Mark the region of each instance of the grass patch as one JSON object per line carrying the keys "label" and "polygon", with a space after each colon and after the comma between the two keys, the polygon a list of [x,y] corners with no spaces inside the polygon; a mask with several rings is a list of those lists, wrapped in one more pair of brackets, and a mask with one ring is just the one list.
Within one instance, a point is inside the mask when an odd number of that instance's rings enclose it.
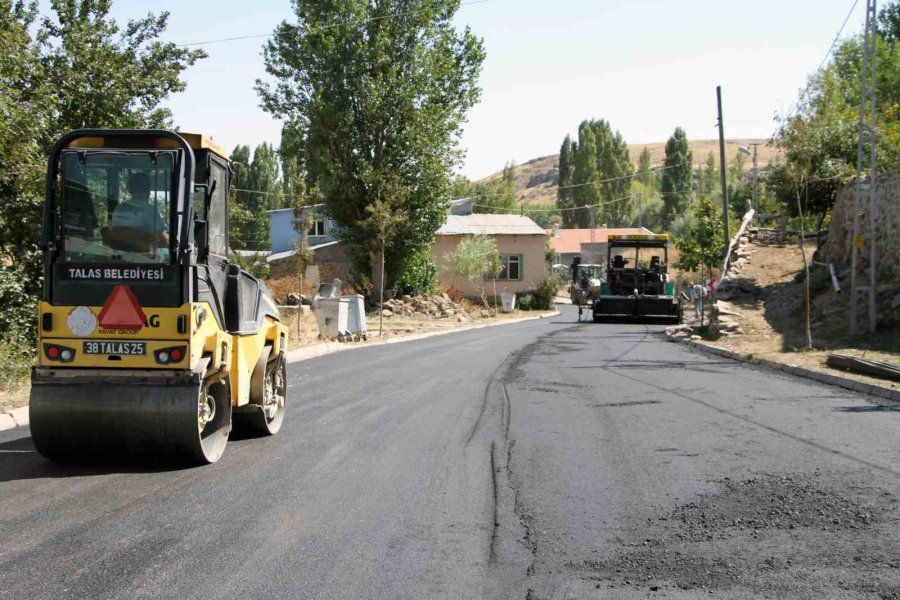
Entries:
{"label": "grass patch", "polygon": [[0,339],[0,363],[3,367],[0,371],[0,412],[4,412],[25,404],[27,393],[27,386],[30,370],[33,364],[33,360],[30,346],[26,347],[23,343],[12,341],[8,339]]}

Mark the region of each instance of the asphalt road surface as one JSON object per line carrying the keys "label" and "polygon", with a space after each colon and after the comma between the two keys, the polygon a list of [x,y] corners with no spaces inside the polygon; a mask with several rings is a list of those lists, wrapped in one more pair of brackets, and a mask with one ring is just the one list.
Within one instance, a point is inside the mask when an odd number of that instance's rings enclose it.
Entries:
{"label": "asphalt road surface", "polygon": [[335,354],[291,366],[289,410],[281,433],[271,438],[232,440],[221,462],[209,467],[177,470],[131,466],[70,466],[50,464],[35,453],[26,428],[0,433],[0,599],[269,598],[454,599],[649,598],[900,598],[900,410],[851,392],[711,356],[665,341],[661,326],[577,323],[570,306],[559,317]]}

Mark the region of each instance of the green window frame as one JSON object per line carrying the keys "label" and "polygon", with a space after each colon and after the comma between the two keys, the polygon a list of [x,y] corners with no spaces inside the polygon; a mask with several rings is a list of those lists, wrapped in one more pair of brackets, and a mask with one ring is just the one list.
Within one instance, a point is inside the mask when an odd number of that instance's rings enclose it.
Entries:
{"label": "green window frame", "polygon": [[485,280],[508,281],[520,281],[523,279],[524,259],[524,255],[520,254],[500,254],[500,261],[502,269],[499,275],[494,279],[489,275],[485,275]]}

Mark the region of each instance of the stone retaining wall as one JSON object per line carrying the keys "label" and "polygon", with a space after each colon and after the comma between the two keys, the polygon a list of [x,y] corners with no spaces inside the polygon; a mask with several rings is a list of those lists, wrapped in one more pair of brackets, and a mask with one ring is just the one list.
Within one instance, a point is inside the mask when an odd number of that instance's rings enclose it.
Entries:
{"label": "stone retaining wall", "polygon": [[[877,255],[877,296],[879,308],[879,323],[888,326],[900,326],[900,172],[892,172],[879,178],[877,188],[876,226],[875,239]],[[839,190],[833,210],[823,259],[834,263],[841,276],[843,286],[849,290],[852,259],[853,227],[853,216],[855,208],[855,187],[852,183]],[[861,264],[868,267],[868,251],[866,245],[860,254]],[[868,206],[863,208],[862,218],[868,220]]]}

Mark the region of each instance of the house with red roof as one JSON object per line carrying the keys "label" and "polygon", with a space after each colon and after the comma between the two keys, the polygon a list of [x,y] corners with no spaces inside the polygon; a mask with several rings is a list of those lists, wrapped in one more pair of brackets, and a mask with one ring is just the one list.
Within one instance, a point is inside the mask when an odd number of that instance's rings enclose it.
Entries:
{"label": "house with red roof", "polygon": [[579,229],[565,229],[555,226],[547,231],[550,245],[556,254],[554,263],[569,266],[577,255],[583,263],[605,263],[606,247],[609,234],[654,234],[648,229],[643,227],[637,228],[608,228],[604,227]]}

